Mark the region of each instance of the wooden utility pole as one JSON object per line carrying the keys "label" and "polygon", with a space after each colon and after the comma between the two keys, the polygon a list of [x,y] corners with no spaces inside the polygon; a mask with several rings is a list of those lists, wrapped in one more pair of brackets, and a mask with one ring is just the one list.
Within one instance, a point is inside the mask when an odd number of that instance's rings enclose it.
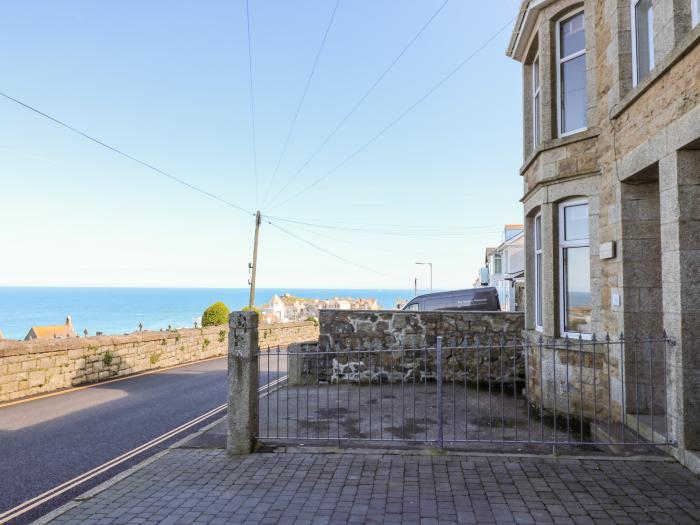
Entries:
{"label": "wooden utility pole", "polygon": [[253,254],[253,259],[251,267],[250,293],[249,300],[249,307],[252,311],[255,301],[256,273],[259,235],[259,231],[261,223],[261,213],[257,210],[255,221],[254,249]]}

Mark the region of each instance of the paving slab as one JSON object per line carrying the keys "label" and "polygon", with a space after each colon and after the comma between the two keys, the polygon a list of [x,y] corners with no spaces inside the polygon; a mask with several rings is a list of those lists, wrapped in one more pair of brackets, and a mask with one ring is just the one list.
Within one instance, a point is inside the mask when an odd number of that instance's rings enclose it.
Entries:
{"label": "paving slab", "polygon": [[[436,382],[420,383],[413,382],[393,384],[319,384],[299,386],[280,384],[264,393],[259,402],[259,439],[267,444],[289,445],[330,444],[338,446],[400,446],[439,447],[438,408],[442,408],[442,439],[444,448],[490,452],[508,452],[553,453],[575,455],[613,453],[617,455],[663,455],[661,448],[647,441],[633,429],[607,419],[585,420],[582,426],[574,414],[560,414],[555,418],[532,407],[518,389],[476,387],[452,382],[443,383],[440,398]],[[576,400],[564,397],[558,401],[564,406]],[[663,437],[656,436],[655,444],[665,443]],[[606,445],[625,441],[626,445]]]}
{"label": "paving slab", "polygon": [[296,524],[367,523],[632,523],[694,524],[700,522],[700,479],[677,463],[657,458],[644,459],[527,457],[502,455],[421,455],[413,453],[381,453],[371,450],[338,453],[316,452],[266,452],[235,458],[218,448],[174,448],[123,478],[72,503],[40,523],[66,524],[209,523],[292,523]]}

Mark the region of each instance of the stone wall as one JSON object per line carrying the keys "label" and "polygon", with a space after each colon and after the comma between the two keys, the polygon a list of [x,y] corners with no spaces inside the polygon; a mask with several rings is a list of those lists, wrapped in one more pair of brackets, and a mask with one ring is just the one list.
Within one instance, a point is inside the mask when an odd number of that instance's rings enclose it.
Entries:
{"label": "stone wall", "polygon": [[[436,379],[436,343],[438,335],[443,337],[443,377],[445,381],[516,384],[525,381],[525,362],[519,337],[524,325],[523,313],[514,312],[424,312],[321,310],[320,315],[320,332],[318,345],[294,345],[290,350],[294,355],[290,356],[290,383],[303,384],[306,377],[331,383],[346,382],[376,382],[427,381]],[[456,349],[456,345],[469,347]]]}
{"label": "stone wall", "polygon": [[[542,410],[545,415],[557,414],[559,416],[569,413],[574,419],[602,424],[621,421],[623,402],[623,387],[619,344],[592,346],[579,346],[576,341],[570,341],[568,348],[564,340],[548,340],[543,344],[534,338],[527,347],[528,357],[527,386],[526,397],[536,411]],[[664,399],[657,391],[657,401]]]}
{"label": "stone wall", "polygon": [[265,349],[278,347],[285,347],[292,343],[311,341],[317,341],[319,337],[319,324],[309,321],[298,322],[274,324],[260,324],[258,329],[259,335],[259,345],[261,349]]}
{"label": "stone wall", "polygon": [[[18,341],[0,340],[0,403],[70,387],[126,376],[132,374],[196,361],[207,358],[227,355],[228,326],[224,326],[157,332],[138,332],[121,336],[105,336],[48,340]],[[285,345],[296,342],[316,339],[319,330],[312,322],[266,325],[261,326],[260,344]]]}
{"label": "stone wall", "polygon": [[509,340],[515,337],[519,338],[524,325],[522,312],[475,312],[443,311],[421,312],[387,311],[350,311],[322,310],[319,317],[320,325],[319,343],[326,347],[340,346],[344,348],[363,348],[381,346],[388,348],[429,345],[435,345],[437,336],[442,336],[445,345],[456,340],[459,344],[466,338],[472,339],[478,335],[485,340],[489,335],[497,338],[502,334]]}

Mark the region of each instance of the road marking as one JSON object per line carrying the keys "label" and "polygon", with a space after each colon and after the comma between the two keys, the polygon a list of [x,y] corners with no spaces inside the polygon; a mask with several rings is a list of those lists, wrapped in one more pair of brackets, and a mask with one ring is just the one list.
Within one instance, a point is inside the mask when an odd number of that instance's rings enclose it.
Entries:
{"label": "road marking", "polygon": [[[130,459],[191,428],[201,422],[226,410],[227,402],[157,437],[152,440],[63,483],[0,514],[0,525],[8,522],[66,492]],[[270,393],[270,389],[278,386],[289,377],[285,375],[260,387],[258,391],[262,397]]]}
{"label": "road marking", "polygon": [[157,369],[137,373],[122,377],[107,380],[76,387],[72,387],[65,389],[36,396],[17,400],[5,403],[0,403],[0,409],[11,406],[65,394],[113,383],[136,378],[196,364],[203,363],[218,359],[223,359],[228,357],[224,355],[204,359]]}

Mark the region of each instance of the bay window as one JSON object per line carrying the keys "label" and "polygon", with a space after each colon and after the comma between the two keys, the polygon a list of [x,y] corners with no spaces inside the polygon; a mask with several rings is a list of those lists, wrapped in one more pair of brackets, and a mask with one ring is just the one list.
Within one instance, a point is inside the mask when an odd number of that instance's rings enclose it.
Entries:
{"label": "bay window", "polygon": [[635,86],[653,69],[654,65],[653,32],[653,13],[652,0],[631,0],[632,40],[632,50],[633,80]]}
{"label": "bay window", "polygon": [[587,125],[586,54],[584,12],[581,11],[557,23],[557,86],[558,124],[559,136],[566,136],[586,129]]}
{"label": "bay window", "polygon": [[543,301],[542,256],[542,215],[538,214],[535,218],[535,229],[534,233],[535,247],[535,329],[539,331],[543,331]]}
{"label": "bay window", "polygon": [[532,109],[533,135],[533,149],[536,149],[541,143],[540,101],[540,85],[539,62],[539,57],[536,57],[532,65],[532,94],[533,92]]}
{"label": "bay window", "polygon": [[591,309],[590,256],[590,248],[588,218],[588,203],[584,200],[562,202],[559,209],[559,248],[560,270],[560,298],[561,329],[562,335],[576,336],[591,334]]}

